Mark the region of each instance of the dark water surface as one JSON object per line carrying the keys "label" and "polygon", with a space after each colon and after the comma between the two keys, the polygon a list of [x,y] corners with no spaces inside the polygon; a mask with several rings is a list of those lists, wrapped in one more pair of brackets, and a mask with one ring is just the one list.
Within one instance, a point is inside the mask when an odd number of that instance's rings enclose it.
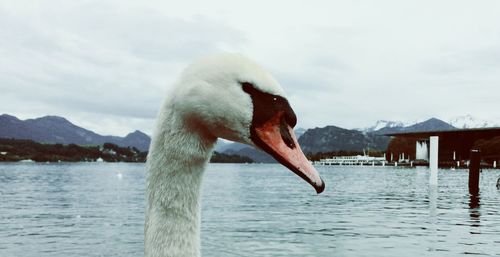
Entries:
{"label": "dark water surface", "polygon": [[[426,169],[410,169],[387,167],[318,167],[327,185],[324,194],[316,195],[311,187],[292,173],[278,165],[221,165],[211,164],[205,174],[202,217],[202,251],[204,256],[451,256],[470,254],[500,256],[500,191],[495,186],[500,170],[485,170],[481,175],[481,194],[478,199],[469,197],[467,186],[468,175],[465,170],[440,170],[438,188],[428,187],[428,173]],[[145,165],[119,163],[45,164],[18,163],[14,164],[0,164],[0,257],[21,256],[143,256],[144,192]]]}

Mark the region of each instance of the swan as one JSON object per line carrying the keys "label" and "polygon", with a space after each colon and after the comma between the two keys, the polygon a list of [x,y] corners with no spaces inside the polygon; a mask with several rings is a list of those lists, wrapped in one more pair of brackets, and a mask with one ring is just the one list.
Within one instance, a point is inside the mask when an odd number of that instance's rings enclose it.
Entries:
{"label": "swan", "polygon": [[324,190],[325,185],[318,173],[303,154],[292,129],[296,123],[296,117],[287,100],[284,91],[277,81],[266,71],[254,62],[241,55],[228,53],[209,56],[194,62],[185,69],[168,94],[158,114],[147,161],[146,197],[145,244],[145,257],[172,256],[200,256],[200,193],[204,168],[208,162],[217,139],[222,138],[255,146],[272,155],[275,159],[312,185],[318,194]]}

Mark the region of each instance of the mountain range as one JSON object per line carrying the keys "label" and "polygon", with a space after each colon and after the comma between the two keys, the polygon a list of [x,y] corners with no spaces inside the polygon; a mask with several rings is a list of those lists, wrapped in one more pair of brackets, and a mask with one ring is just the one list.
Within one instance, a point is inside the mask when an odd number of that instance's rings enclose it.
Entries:
{"label": "mountain range", "polygon": [[321,152],[344,151],[363,151],[364,149],[381,150],[385,150],[389,142],[390,138],[373,132],[369,133],[364,133],[357,130],[351,130],[333,126],[325,126],[327,127],[319,128],[309,129],[298,139],[302,149],[305,153],[309,153],[313,154]]}
{"label": "mountain range", "polygon": [[[370,127],[363,129],[346,129],[335,126],[307,129],[299,128],[295,129],[295,133],[304,152],[312,154],[321,152],[344,151],[362,151],[366,149],[384,151],[389,143],[390,138],[383,135],[388,133],[436,130],[451,130],[459,128],[484,127],[494,126],[494,123],[475,119],[471,115],[466,115],[454,119],[449,123],[436,118],[432,118],[425,121],[407,125],[402,122],[382,120]],[[46,116],[33,119],[21,120],[11,115],[3,114],[0,118],[0,138],[28,139],[42,143],[52,143],[88,145],[101,145],[107,142],[126,147],[131,146],[143,151],[147,151],[151,140],[149,136],[137,130],[124,137],[112,136],[104,136],[78,126],[62,117],[54,116]],[[273,158],[264,152],[247,145],[223,140],[218,140],[215,151],[227,154],[234,154],[249,157],[256,162],[274,162]]]}
{"label": "mountain range", "polygon": [[[443,121],[436,118],[432,118],[425,121],[416,123],[411,125],[406,125],[402,122],[386,121],[380,121],[374,126],[364,130],[342,128],[335,126],[329,126],[304,130],[305,129],[296,129],[295,132],[302,150],[306,153],[310,154],[314,154],[322,152],[343,151],[356,151],[361,152],[368,149],[373,150],[383,151],[387,148],[390,138],[383,135],[388,133],[403,132],[409,132],[435,130],[452,130],[457,128]],[[275,162],[272,157],[261,151],[240,143],[234,143],[218,142],[216,149],[225,153],[236,154],[250,157],[256,162]]]}
{"label": "mountain range", "polygon": [[460,129],[475,128],[497,127],[500,127],[500,123],[486,120],[472,116],[473,115],[463,115],[465,116],[460,116],[450,119],[448,123],[453,126]]}
{"label": "mountain range", "polygon": [[4,114],[0,116],[0,138],[27,139],[42,143],[78,144],[79,145],[101,145],[105,143],[112,143],[121,146],[126,146],[135,147],[141,151],[147,151],[150,143],[150,137],[144,133],[137,130],[123,137],[113,136],[104,136],[78,126],[72,123],[63,117],[53,116],[46,116],[33,119],[22,120],[10,115]]}
{"label": "mountain range", "polygon": [[373,126],[362,129],[354,129],[357,130],[368,133],[372,132],[377,131],[384,128],[403,127],[406,125],[402,122],[398,121],[378,120]]}
{"label": "mountain range", "polygon": [[427,131],[438,130],[453,130],[458,128],[453,126],[448,123],[436,118],[432,118],[425,121],[416,123],[412,125],[405,126],[400,123],[396,125],[387,126],[371,132],[372,133],[377,135],[381,135],[390,133],[405,132]]}

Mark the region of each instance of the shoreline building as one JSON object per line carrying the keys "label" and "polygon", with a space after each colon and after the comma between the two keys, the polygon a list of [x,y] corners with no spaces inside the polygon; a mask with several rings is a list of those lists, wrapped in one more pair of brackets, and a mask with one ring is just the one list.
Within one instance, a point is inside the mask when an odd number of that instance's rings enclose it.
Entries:
{"label": "shoreline building", "polygon": [[[392,137],[392,140],[400,140],[410,148],[411,143],[415,147],[413,153],[416,160],[432,162],[433,157],[437,158],[436,163],[442,167],[459,167],[467,164],[469,160],[471,150],[475,148],[492,148],[487,151],[482,151],[483,165],[490,166],[496,168],[498,160],[500,162],[500,151],[494,150],[493,144],[500,146],[500,127],[493,128],[460,129],[452,130],[425,131],[413,132],[407,132],[389,133],[384,135]],[[399,153],[389,147],[388,148],[388,155],[398,156]]]}

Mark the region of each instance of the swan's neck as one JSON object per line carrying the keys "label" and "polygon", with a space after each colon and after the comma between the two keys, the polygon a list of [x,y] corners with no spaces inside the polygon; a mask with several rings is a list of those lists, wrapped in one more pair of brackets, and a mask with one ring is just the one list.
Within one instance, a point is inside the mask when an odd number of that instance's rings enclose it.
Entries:
{"label": "swan's neck", "polygon": [[200,256],[200,194],[203,171],[208,161],[216,139],[207,133],[203,127],[188,124],[171,112],[161,114],[156,132],[153,138],[148,157],[148,173],[146,194],[147,200],[145,230],[145,256],[149,257],[156,256]]}

